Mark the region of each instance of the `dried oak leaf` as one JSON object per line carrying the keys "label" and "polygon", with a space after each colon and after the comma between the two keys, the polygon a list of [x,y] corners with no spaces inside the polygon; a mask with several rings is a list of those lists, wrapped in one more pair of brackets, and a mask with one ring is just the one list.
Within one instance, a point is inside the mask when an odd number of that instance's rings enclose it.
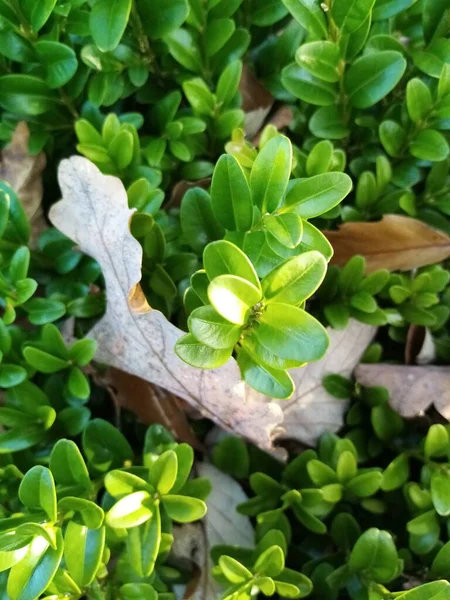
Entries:
{"label": "dried oak leaf", "polygon": [[271,93],[267,91],[248,67],[244,65],[239,90],[242,96],[242,107],[245,113],[245,122],[244,127],[246,135],[252,139],[261,129],[274,104],[274,98]]}
{"label": "dried oak leaf", "polygon": [[97,360],[132,374],[164,388],[185,400],[203,415],[227,430],[248,439],[263,449],[273,451],[273,438],[283,419],[282,410],[277,404],[248,397],[248,391],[242,380],[236,363],[233,359],[219,369],[205,371],[193,369],[178,358],[173,349],[182,332],[174,326],[159,312],[150,308],[139,284],[141,277],[142,249],[129,230],[129,221],[133,211],[129,210],[125,188],[118,178],[103,175],[92,163],[79,156],[62,162],[59,169],[59,180],[64,199],[53,206],[50,213],[51,222],[77,244],[80,249],[98,261],[105,277],[107,293],[107,308],[105,316],[88,334],[98,342]]}
{"label": "dried oak leaf", "polygon": [[446,419],[450,421],[450,368],[431,366],[408,366],[381,364],[359,365],[355,372],[355,377],[360,384],[367,387],[380,386],[388,388],[391,397],[390,404],[400,415],[406,418],[416,417],[424,412],[434,404],[437,411]]}
{"label": "dried oak leaf", "polygon": [[294,394],[290,399],[283,401],[276,401],[284,413],[284,431],[277,439],[291,439],[313,446],[325,431],[337,432],[342,426],[345,413],[348,407],[348,403],[330,395],[322,385],[323,378],[330,374],[338,374],[347,377],[351,375],[367,347],[375,336],[377,329],[352,319],[344,330],[328,329],[330,344],[327,353],[322,360],[312,363],[301,369],[295,369],[290,372],[296,387]]}
{"label": "dried oak leaf", "polygon": [[164,426],[178,441],[187,443],[198,450],[202,448],[189,423],[183,401],[173,394],[142,379],[120,370],[112,368],[102,378],[101,384],[109,389],[118,407],[126,409],[136,415],[141,422],[147,425],[158,423]]}
{"label": "dried oak leaf", "polygon": [[186,525],[175,531],[175,539],[172,552],[176,559],[195,564],[198,570],[197,576],[187,587],[182,600],[210,600],[220,597],[221,586],[211,577],[212,562],[210,556],[211,549],[217,545],[234,545],[247,548],[253,548],[255,541],[254,530],[248,517],[238,514],[236,507],[248,499],[241,487],[237,482],[208,463],[200,463],[195,467],[199,476],[208,478],[212,485],[212,491],[206,502],[208,509],[206,516],[200,523]]}
{"label": "dried oak leaf", "polygon": [[346,223],[340,227],[338,231],[325,231],[324,233],[334,248],[334,256],[331,264],[342,265],[355,255],[362,255],[366,260],[366,272],[369,273],[379,269],[387,269],[393,271],[405,271],[440,262],[450,257],[450,237],[443,232],[435,229],[416,219],[397,215],[385,215],[380,222],[354,222]]}
{"label": "dried oak leaf", "polygon": [[42,206],[43,191],[42,174],[46,165],[46,158],[43,152],[36,155],[30,155],[28,148],[30,133],[26,122],[22,122],[17,125],[10,144],[1,152],[0,163],[0,180],[7,181],[17,194],[31,223],[32,229],[32,238],[35,239],[46,227]]}

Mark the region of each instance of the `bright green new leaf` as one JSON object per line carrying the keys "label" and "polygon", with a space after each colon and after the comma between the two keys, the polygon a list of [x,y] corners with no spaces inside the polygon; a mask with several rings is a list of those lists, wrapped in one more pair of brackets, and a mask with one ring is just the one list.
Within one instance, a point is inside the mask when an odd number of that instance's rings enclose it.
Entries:
{"label": "bright green new leaf", "polygon": [[234,275],[223,275],[214,278],[208,288],[208,297],[212,305],[219,314],[230,322],[239,325],[244,325],[249,317],[250,309],[259,303],[261,299],[261,291],[245,279]]}
{"label": "bright green new leaf", "polygon": [[280,303],[270,303],[267,307],[260,318],[256,333],[258,339],[267,349],[283,358],[300,362],[308,362],[320,359],[328,348],[329,340],[326,331],[320,323],[309,314],[297,307]]}
{"label": "bright green new leaf", "polygon": [[186,523],[196,521],[202,518],[206,513],[206,504],[200,499],[192,497],[177,495],[169,495],[162,498],[162,503],[169,517],[175,521],[181,523]]}
{"label": "bright green new leaf", "polygon": [[106,514],[105,521],[108,526],[121,529],[125,528],[136,527],[150,519],[153,514],[155,509],[150,494],[146,491],[138,491],[121,498]]}
{"label": "bright green new leaf", "polygon": [[318,288],[322,282],[326,274],[327,264],[325,259],[322,254],[316,251],[311,251],[292,258],[283,263],[263,279],[262,283],[262,287],[264,298],[269,302],[280,302],[288,304],[299,305],[312,295]]}
{"label": "bright green new leaf", "polygon": [[130,559],[130,563],[136,572],[141,577],[149,577],[153,572],[154,568],[161,544],[161,519],[159,506],[155,506],[155,510],[151,518],[139,527],[133,528],[128,531],[127,542],[127,551]]}
{"label": "bright green new leaf", "polygon": [[191,334],[187,334],[178,340],[175,346],[175,351],[179,358],[188,364],[197,368],[210,369],[216,368],[221,366],[227,362],[231,356],[233,348],[221,350],[216,350],[200,342]]}
{"label": "bright green new leaf", "polygon": [[47,541],[40,537],[35,537],[29,547],[24,557],[17,563],[12,568],[9,574],[7,588],[8,597],[12,600],[29,600],[39,598],[46,589],[53,579],[62,559],[64,545],[61,530],[56,528],[56,549],[52,548]]}
{"label": "bright green new leaf", "polygon": [[294,392],[294,384],[290,375],[284,370],[275,369],[267,365],[262,363],[251,355],[244,349],[240,349],[238,355],[237,360],[243,380],[254,389],[270,397],[283,399],[289,398]]}
{"label": "bright green new leaf", "polygon": [[234,347],[241,335],[241,327],[232,324],[221,316],[211,307],[202,307],[193,311],[190,316],[188,322],[190,331],[200,342],[217,350],[225,350]]}
{"label": "bright green new leaf", "polygon": [[203,254],[203,263],[208,277],[210,281],[221,275],[234,275],[245,279],[258,288],[260,288],[259,279],[251,262],[245,253],[235,245],[225,240],[221,240],[207,245]]}
{"label": "bright green new leaf", "polygon": [[445,471],[436,471],[431,476],[431,496],[436,512],[440,515],[446,517],[450,515],[450,475]]}
{"label": "bright green new leaf", "polygon": [[352,181],[350,177],[343,173],[324,173],[310,178],[299,180],[293,180],[288,189],[281,211],[286,212],[294,211],[304,219],[308,219],[318,216],[335,207],[348,195],[352,188]]}
{"label": "bright green new leaf", "polygon": [[263,220],[266,230],[279,242],[288,248],[296,248],[301,240],[303,229],[303,223],[301,218],[295,213],[285,213],[287,214],[275,215],[266,215]]}
{"label": "bright green new leaf", "polygon": [[240,562],[233,558],[225,555],[219,558],[219,565],[221,569],[224,576],[232,583],[236,584],[243,583],[249,580],[253,577],[252,572],[250,571],[243,565]]}
{"label": "bright green new leaf", "polygon": [[66,529],[64,539],[64,560],[69,573],[75,582],[81,587],[90,585],[94,579],[101,562],[104,550],[106,531],[105,527],[95,530],[90,529],[71,520]]}

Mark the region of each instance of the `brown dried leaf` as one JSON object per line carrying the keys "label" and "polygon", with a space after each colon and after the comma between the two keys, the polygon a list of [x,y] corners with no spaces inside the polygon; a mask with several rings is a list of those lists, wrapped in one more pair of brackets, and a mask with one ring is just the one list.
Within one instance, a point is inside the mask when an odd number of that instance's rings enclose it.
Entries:
{"label": "brown dried leaf", "polygon": [[17,194],[31,223],[32,231],[32,240],[36,238],[46,227],[42,206],[43,190],[42,173],[46,165],[46,158],[43,152],[35,156],[31,155],[28,150],[28,145],[30,133],[26,122],[21,122],[17,126],[10,144],[1,152],[0,165],[0,179],[7,181]]}
{"label": "brown dried leaf", "polygon": [[406,418],[416,417],[424,412],[434,404],[437,411],[446,419],[450,421],[450,368],[431,366],[403,366],[383,364],[359,365],[355,372],[356,379],[361,385],[369,387],[374,386],[381,386],[389,389],[391,397],[390,404],[400,415]]}
{"label": "brown dried leaf", "polygon": [[242,107],[245,113],[245,123],[244,128],[246,133],[249,138],[253,138],[261,129],[274,103],[274,98],[263,86],[248,67],[244,66],[240,83],[239,90],[242,96]]}
{"label": "brown dried leaf", "polygon": [[187,443],[199,450],[202,448],[190,425],[185,411],[184,402],[173,394],[140,378],[136,377],[118,369],[110,369],[103,379],[103,385],[110,390],[118,406],[135,414],[141,422],[147,425],[155,423],[163,425],[178,441]]}
{"label": "brown dried leaf", "polygon": [[366,222],[356,222],[346,223],[340,227],[338,231],[325,231],[324,233],[334,248],[334,256],[331,264],[342,265],[355,255],[361,255],[365,257],[367,264],[366,272],[369,273],[379,269],[387,269],[393,271],[405,271],[440,262],[450,257],[450,237],[446,234],[427,225],[416,219],[397,215],[385,215],[381,221],[372,223]]}
{"label": "brown dried leaf", "polygon": [[404,360],[406,365],[416,365],[416,360],[422,349],[425,340],[426,334],[426,328],[422,326],[416,325],[410,325],[408,331],[406,343],[405,348],[405,356]]}
{"label": "brown dried leaf", "polygon": [[339,374],[345,377],[350,376],[355,368],[364,352],[376,334],[376,328],[351,320],[347,328],[342,330],[328,329],[330,340],[330,346],[324,358],[301,369],[295,369],[290,372],[296,387],[294,394],[290,399],[277,402],[284,414],[284,432],[276,439],[292,439],[310,445],[314,445],[322,434],[327,431],[336,432],[342,427],[345,413],[349,404],[330,395],[322,385],[323,378],[330,374]]}
{"label": "brown dried leaf", "polygon": [[212,179],[210,177],[195,181],[191,181],[183,180],[179,182],[173,187],[172,192],[168,206],[172,207],[176,207],[180,206],[182,200],[187,191],[193,188],[199,187],[203,189],[208,190],[211,184]]}
{"label": "brown dried leaf", "polygon": [[174,326],[158,311],[154,310],[148,305],[139,283],[141,276],[142,249],[129,230],[129,221],[133,211],[129,210],[125,188],[118,178],[103,175],[92,163],[79,156],[62,162],[59,171],[59,179],[64,199],[52,207],[50,217],[53,224],[79,245],[80,249],[97,260],[103,270],[107,291],[107,308],[105,316],[88,334],[98,342],[97,360],[160,386],[185,400],[203,415],[225,429],[250,440],[261,448],[271,451],[273,438],[283,419],[281,408],[276,403],[250,397],[235,361],[231,360],[221,368],[207,371],[194,369],[178,359],[173,349],[182,332]]}
{"label": "brown dried leaf", "polygon": [[[279,107],[276,111],[268,121],[264,124],[264,128],[267,125],[274,125],[279,132],[290,125],[294,119],[294,115],[291,107],[287,105]],[[253,141],[254,144],[258,146],[260,137],[261,137],[262,129],[261,129],[254,138]]]}
{"label": "brown dried leaf", "polygon": [[211,600],[220,597],[220,586],[211,576],[212,562],[210,556],[211,549],[217,545],[234,545],[246,548],[252,548],[255,542],[253,529],[249,518],[239,514],[236,510],[237,506],[248,499],[245,493],[237,482],[208,463],[199,463],[196,468],[199,476],[208,478],[212,485],[212,491],[206,502],[208,509],[206,516],[201,523],[187,525],[175,531],[175,540],[173,548],[173,554],[177,559],[195,564],[198,569],[198,575],[186,591],[182,600]]}

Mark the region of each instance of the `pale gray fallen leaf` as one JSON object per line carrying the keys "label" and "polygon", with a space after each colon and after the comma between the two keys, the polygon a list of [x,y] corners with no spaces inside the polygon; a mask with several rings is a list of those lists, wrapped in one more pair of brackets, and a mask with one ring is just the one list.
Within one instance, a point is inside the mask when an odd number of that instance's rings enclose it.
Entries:
{"label": "pale gray fallen leaf", "polygon": [[59,171],[59,180],[64,199],[53,206],[50,213],[51,222],[76,243],[81,250],[96,259],[101,267],[106,281],[107,307],[105,317],[87,334],[98,341],[97,360],[125,371],[161,386],[184,399],[203,415],[227,430],[248,439],[263,449],[273,451],[273,439],[284,417],[280,406],[261,397],[251,397],[241,378],[236,362],[232,360],[219,369],[205,371],[192,368],[178,358],[172,349],[182,332],[174,326],[159,312],[150,308],[139,285],[141,277],[142,249],[129,230],[129,221],[133,211],[129,210],[125,188],[118,178],[103,175],[90,161],[80,156],[62,162]]}
{"label": "pale gray fallen leaf", "polygon": [[210,556],[211,549],[217,545],[235,545],[247,548],[254,548],[254,531],[249,518],[239,514],[236,510],[237,506],[248,499],[241,487],[237,482],[208,463],[201,463],[196,465],[197,475],[208,478],[212,485],[212,491],[206,502],[208,509],[206,516],[201,522],[184,526],[175,531],[175,540],[172,552],[176,558],[192,562],[199,568],[199,575],[195,586],[188,586],[187,591],[183,596],[183,600],[214,600],[220,596],[220,587],[211,575],[212,562]]}
{"label": "pale gray fallen leaf", "polygon": [[323,378],[330,374],[339,374],[346,377],[350,376],[376,333],[376,328],[351,320],[344,330],[328,329],[330,340],[330,345],[327,353],[322,360],[309,364],[303,368],[290,371],[296,387],[294,394],[290,399],[277,401],[284,414],[284,431],[278,439],[293,439],[313,446],[319,437],[326,431],[335,432],[339,430],[343,424],[344,415],[348,407],[348,403],[329,394],[322,385]]}
{"label": "pale gray fallen leaf", "polygon": [[372,364],[368,365],[360,365],[355,372],[356,380],[365,387],[380,386],[388,388],[391,397],[390,404],[402,417],[409,418],[419,416],[434,404],[437,411],[446,419],[450,421],[450,368],[431,366],[410,366],[379,364]]}

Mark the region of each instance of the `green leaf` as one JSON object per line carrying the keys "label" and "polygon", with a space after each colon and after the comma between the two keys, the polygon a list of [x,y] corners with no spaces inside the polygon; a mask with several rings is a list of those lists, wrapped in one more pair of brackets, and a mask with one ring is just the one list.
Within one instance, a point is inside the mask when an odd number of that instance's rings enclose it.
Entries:
{"label": "green leaf", "polygon": [[272,303],[267,306],[260,319],[256,332],[258,340],[270,351],[284,359],[293,360],[303,363],[317,360],[322,357],[329,345],[329,341],[326,331],[320,323],[310,315],[299,308],[290,305],[278,303]]}
{"label": "green leaf", "polygon": [[222,275],[213,279],[208,288],[208,298],[213,306],[219,314],[230,322],[239,325],[244,325],[248,318],[250,309],[259,303],[261,299],[261,291],[245,279],[234,275]]}
{"label": "green leaf", "polygon": [[210,347],[219,350],[225,350],[234,347],[240,338],[241,332],[241,328],[232,324],[221,316],[211,307],[205,306],[197,309],[192,312],[188,321],[189,329],[196,339]]}
{"label": "green leaf", "polygon": [[54,373],[67,368],[70,364],[68,360],[63,360],[35,347],[29,346],[23,350],[23,354],[27,362],[38,371],[44,373]]}
{"label": "green leaf", "polygon": [[442,516],[450,516],[450,475],[445,471],[436,471],[431,476],[431,485],[430,487],[433,504],[437,513]]}
{"label": "green leaf", "polygon": [[234,60],[228,65],[221,74],[217,83],[216,94],[218,101],[223,103],[225,105],[229,104],[237,94],[242,74],[242,62],[238,60]]}
{"label": "green leaf", "polygon": [[375,0],[343,0],[340,2],[334,2],[332,8],[332,15],[335,23],[342,33],[347,34],[352,33],[359,29],[364,23],[368,15],[371,13]]}
{"label": "green leaf", "polygon": [[121,529],[125,528],[137,527],[151,518],[155,509],[151,496],[147,491],[138,491],[121,498],[107,513],[105,519],[106,524],[111,527]]}
{"label": "green leaf", "polygon": [[328,140],[324,140],[317,143],[312,149],[306,161],[306,169],[308,177],[328,172],[330,169],[331,163],[333,158],[334,150],[333,144]]}
{"label": "green leaf", "polygon": [[81,587],[90,585],[93,581],[100,565],[105,547],[105,539],[106,531],[105,527],[94,530],[88,528],[73,521],[69,521],[64,536],[64,560],[69,573],[75,582]]}
{"label": "green leaf", "polygon": [[83,367],[88,365],[94,357],[97,350],[97,342],[92,339],[82,339],[78,340],[71,345],[69,351],[69,356],[70,360],[75,362],[78,366]]}
{"label": "green leaf", "polygon": [[104,471],[110,468],[114,468],[122,466],[125,461],[132,460],[133,456],[133,452],[130,445],[121,432],[108,422],[101,419],[93,419],[87,426],[83,433],[83,450],[89,464],[97,469]]}
{"label": "green leaf", "polygon": [[290,140],[283,136],[276,136],[266,143],[263,148],[259,153],[253,165],[250,177],[250,186],[252,195],[253,203],[260,208],[262,213],[268,212],[271,213],[278,207],[286,190],[291,173],[292,163],[292,148]]}
{"label": "green leaf", "polygon": [[394,121],[390,120],[386,120],[380,124],[379,131],[380,141],[388,154],[393,157],[398,157],[405,144],[407,139],[406,132],[401,125]]}
{"label": "green leaf", "polygon": [[274,369],[253,358],[247,351],[241,348],[238,354],[237,360],[243,380],[254,389],[269,397],[284,399],[289,398],[294,393],[294,384],[290,374],[283,370]]}
{"label": "green leaf", "polygon": [[210,57],[216,54],[227,42],[233,34],[236,28],[234,20],[227,18],[221,18],[213,20],[209,23],[203,33],[203,41],[206,55]]}
{"label": "green leaf", "polygon": [[92,7],[90,15],[90,31],[93,39],[98,48],[103,52],[109,52],[114,50],[120,42],[126,28],[130,14],[132,4],[132,0],[98,0]]}
{"label": "green leaf", "polygon": [[27,373],[25,369],[19,366],[11,364],[3,363],[0,366],[0,387],[7,389],[18,385],[23,382],[27,379]]}
{"label": "green leaf", "polygon": [[266,229],[275,239],[288,248],[296,248],[300,242],[303,231],[303,224],[301,218],[297,215],[293,213],[286,213],[288,214],[276,215],[265,215],[263,221]]}
{"label": "green leaf", "polygon": [[374,495],[380,488],[383,478],[381,473],[376,471],[372,471],[368,472],[362,473],[353,478],[347,485],[347,490],[360,498],[367,498]]}
{"label": "green leaf", "polygon": [[333,83],[339,81],[338,64],[339,66],[340,55],[338,46],[332,42],[328,41],[317,41],[301,45],[297,51],[296,56],[296,61],[301,67],[309,72],[314,76],[324,81]]}
{"label": "green leaf", "polygon": [[436,162],[444,160],[449,156],[449,146],[443,135],[437,131],[432,129],[427,129],[419,132],[410,145],[410,153],[415,157],[424,160]]}
{"label": "green leaf", "polygon": [[352,106],[359,108],[367,108],[372,106],[378,102],[391,92],[398,83],[405,72],[406,66],[406,61],[400,53],[393,51],[384,51],[376,54],[363,56],[356,60],[347,72],[345,78],[345,89],[350,99]]}
{"label": "green leaf", "polygon": [[348,136],[350,131],[339,106],[324,106],[316,110],[309,122],[309,126],[310,130],[316,137],[335,140],[336,139],[341,139]]}
{"label": "green leaf", "polygon": [[172,489],[176,480],[178,469],[178,461],[177,454],[172,450],[167,450],[159,456],[157,460],[151,466],[149,482],[155,487],[158,493],[165,495],[169,493]]}
{"label": "green leaf", "polygon": [[213,117],[216,106],[216,99],[203,79],[199,78],[195,78],[190,80],[183,82],[183,90],[194,111],[199,115]]}
{"label": "green leaf", "polygon": [[429,458],[446,456],[448,452],[450,439],[448,432],[445,426],[440,424],[433,424],[429,429],[426,436],[424,449],[426,458]]}
{"label": "green leaf", "polygon": [[258,558],[253,568],[255,572],[260,573],[268,577],[276,577],[283,571],[285,562],[282,548],[275,545],[265,550]]}
{"label": "green leaf", "polygon": [[325,15],[320,3],[319,0],[282,0],[283,3],[295,19],[310,33],[316,37],[321,38],[325,37],[328,33]]}
{"label": "green leaf", "polygon": [[324,377],[322,383],[323,387],[327,390],[327,392],[336,398],[343,399],[350,399],[354,392],[354,385],[352,381],[347,378],[337,374],[331,374]]}
{"label": "green leaf", "polygon": [[35,44],[35,48],[46,71],[46,81],[50,88],[58,88],[62,87],[72,79],[76,72],[78,67],[78,63],[75,52],[67,45],[52,41],[41,40]]}
{"label": "green leaf", "polygon": [[338,93],[338,87],[334,84],[314,77],[310,72],[296,64],[291,64],[284,68],[282,72],[282,82],[284,87],[289,93],[307,103],[325,107],[333,105],[337,99]]}
{"label": "green leaf", "polygon": [[202,66],[200,52],[194,38],[188,30],[184,29],[177,29],[170,32],[165,41],[173,58],[189,71],[197,72],[201,72]]}
{"label": "green leaf", "polygon": [[294,210],[298,214],[305,219],[316,217],[335,207],[348,195],[352,188],[352,181],[350,177],[343,173],[323,173],[310,178],[299,180],[293,180],[288,190],[281,212],[286,212]]}
{"label": "green leaf", "polygon": [[405,454],[401,454],[393,460],[386,468],[383,473],[383,479],[381,485],[381,489],[384,491],[392,491],[401,487],[408,481],[410,474],[410,469],[408,456]]}
{"label": "green leaf", "polygon": [[60,564],[62,557],[64,545],[61,530],[56,528],[56,549],[52,548],[43,538],[35,537],[28,548],[26,555],[17,563],[12,567],[9,575],[7,589],[8,597],[12,600],[29,600],[39,598],[51,582]]}
{"label": "green leaf", "polygon": [[422,585],[400,596],[398,600],[447,600],[450,596],[450,583],[447,581],[435,581],[437,582],[427,583]]}
{"label": "green leaf", "polygon": [[200,499],[192,497],[177,495],[163,496],[162,503],[165,510],[170,518],[179,523],[189,523],[203,518],[206,513],[206,504]]}
{"label": "green leaf", "polygon": [[328,262],[332,257],[334,252],[330,243],[320,230],[315,227],[307,221],[303,221],[303,233],[301,242],[299,248],[305,252],[313,250],[319,251],[325,258]]}
{"label": "green leaf", "polygon": [[382,583],[387,583],[395,576],[397,569],[397,551],[391,535],[387,532],[375,528],[371,528],[364,533],[358,540],[355,545],[350,556],[349,566],[354,570],[358,572],[365,571],[376,581]]}
{"label": "green leaf", "polygon": [[418,78],[409,80],[406,91],[406,102],[409,116],[414,123],[418,123],[427,118],[433,107],[433,101],[430,90],[426,84]]}
{"label": "green leaf", "polygon": [[137,6],[146,34],[152,39],[159,39],[181,26],[184,22],[189,12],[189,5],[187,0],[152,0],[151,6],[146,0],[137,0]]}
{"label": "green leaf", "polygon": [[41,79],[35,76],[18,74],[19,75],[5,75],[0,78],[0,106],[4,109],[14,114],[21,114],[27,116],[36,116],[55,109],[60,102],[57,94]]}
{"label": "green leaf", "polygon": [[57,516],[56,503],[56,493],[55,486],[52,474],[49,469],[41,466],[35,466],[28,471],[21,482],[19,489],[19,498],[22,503],[29,508],[39,509],[43,509],[47,515],[50,521],[55,521]]}
{"label": "green leaf", "polygon": [[288,260],[275,269],[264,278],[262,282],[262,287],[264,298],[269,302],[278,302],[295,305],[299,305],[311,296],[318,288],[325,277],[327,264],[325,259],[320,252],[310,251]]}
{"label": "green leaf", "polygon": [[187,334],[178,340],[175,346],[175,351],[178,357],[189,365],[199,368],[208,369],[212,369],[221,366],[227,362],[231,356],[233,348],[221,350],[216,350],[200,342],[191,334]]}
{"label": "green leaf", "polygon": [[450,574],[450,542],[447,542],[439,551],[435,557],[431,566],[431,572],[435,578],[443,578],[448,579]]}
{"label": "green leaf", "polygon": [[64,496],[58,503],[58,510],[67,513],[78,513],[77,518],[77,522],[80,521],[82,525],[84,525],[90,529],[98,529],[102,525],[104,518],[104,511],[94,502],[81,498],[69,496]]}
{"label": "green leaf", "polygon": [[127,551],[130,562],[137,574],[141,577],[149,577],[153,572],[160,548],[161,544],[161,520],[159,507],[155,507],[155,511],[150,519],[138,527],[129,529],[127,539]]}
{"label": "green leaf", "polygon": [[215,216],[222,226],[229,230],[236,231],[246,231],[251,228],[253,220],[253,205],[249,185],[243,170],[236,159],[232,156],[228,155],[222,155],[219,159],[215,168],[212,181],[211,194],[212,206]]}
{"label": "green leaf", "polygon": [[404,11],[408,8],[414,4],[414,0],[376,0],[373,11],[373,16],[374,20],[386,20],[391,18]]}
{"label": "green leaf", "polygon": [[182,201],[180,215],[183,234],[189,244],[196,252],[201,253],[208,243],[222,238],[225,232],[224,229],[217,219],[213,212],[211,199],[208,193],[200,188],[195,188],[188,191],[184,196]]}
{"label": "green leaf", "polygon": [[235,245],[230,242],[224,240],[220,240],[209,244],[205,249],[203,256],[203,264],[210,281],[221,275],[234,275],[245,279],[255,287],[260,288],[259,279],[252,264],[247,256]]}
{"label": "green leaf", "polygon": [[219,565],[223,574],[230,583],[237,584],[243,583],[251,579],[253,576],[252,572],[250,571],[243,565],[235,559],[229,556],[224,555],[219,558]]}
{"label": "green leaf", "polygon": [[25,17],[35,32],[38,32],[45,24],[48,20],[58,0],[42,0],[41,2],[37,3],[32,0],[21,0],[20,7]]}
{"label": "green leaf", "polygon": [[120,596],[121,600],[140,600],[144,598],[147,600],[157,600],[161,598],[161,594],[158,594],[150,584],[144,583],[128,583],[120,586]]}

